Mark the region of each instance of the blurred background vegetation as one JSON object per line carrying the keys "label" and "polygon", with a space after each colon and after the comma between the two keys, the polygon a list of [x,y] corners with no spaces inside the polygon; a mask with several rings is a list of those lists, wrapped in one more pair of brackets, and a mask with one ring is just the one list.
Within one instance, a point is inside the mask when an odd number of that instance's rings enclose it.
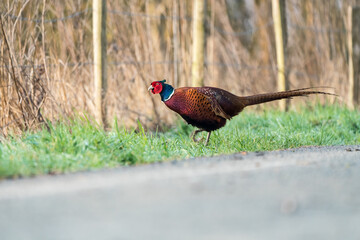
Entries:
{"label": "blurred background vegetation", "polygon": [[[0,126],[3,134],[31,129],[46,119],[53,121],[68,118],[83,112],[92,114],[94,110],[93,87],[92,1],[79,0],[69,1],[24,0],[20,1],[4,0],[0,6],[1,16],[0,53]],[[147,87],[152,81],[165,79],[176,87],[191,85],[192,17],[193,0],[107,0],[107,73],[108,89],[105,101],[107,108],[107,118],[110,122],[116,117],[123,126],[135,126],[139,120],[143,125],[153,129],[160,124],[171,124],[176,119],[175,115],[164,106],[158,98],[150,95],[147,91]],[[271,0],[207,0],[205,15],[205,66],[204,79],[205,85],[224,88],[238,95],[249,95],[259,93],[276,91],[277,70],[273,21],[271,11]],[[314,86],[333,86],[340,99],[319,97],[319,101],[340,101],[347,96],[349,90],[348,81],[348,58],[346,36],[346,16],[348,6],[360,5],[358,0],[286,0],[287,32],[286,67],[291,89]]]}

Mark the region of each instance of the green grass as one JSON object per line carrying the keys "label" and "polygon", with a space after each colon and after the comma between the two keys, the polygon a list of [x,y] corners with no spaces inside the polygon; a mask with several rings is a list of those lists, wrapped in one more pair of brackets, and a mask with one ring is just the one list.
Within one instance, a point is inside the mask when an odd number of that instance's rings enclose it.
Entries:
{"label": "green grass", "polygon": [[311,145],[335,145],[360,144],[360,113],[336,106],[316,106],[303,108],[285,113],[274,110],[268,110],[258,113],[247,110],[232,120],[223,128],[217,131],[213,132],[208,147],[201,143],[195,143],[190,140],[189,136],[194,128],[186,124],[181,120],[169,131],[162,133],[145,132],[140,124],[138,131],[122,129],[115,124],[113,130],[106,132],[93,125],[85,119],[79,119],[69,124],[60,123],[51,125],[52,132],[44,130],[33,132],[26,132],[21,136],[11,136],[0,143],[0,178],[28,176],[69,172],[92,169],[109,168],[125,165],[140,164],[175,159],[233,153],[241,151],[259,151],[292,148]]}

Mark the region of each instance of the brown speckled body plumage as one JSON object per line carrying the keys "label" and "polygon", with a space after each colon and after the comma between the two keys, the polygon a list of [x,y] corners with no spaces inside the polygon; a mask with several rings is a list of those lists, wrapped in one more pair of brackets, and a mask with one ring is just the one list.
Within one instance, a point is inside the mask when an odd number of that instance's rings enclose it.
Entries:
{"label": "brown speckled body plumage", "polygon": [[236,115],[245,107],[241,102],[240,98],[224,90],[210,87],[194,88],[185,87],[176,89],[172,97],[168,100],[164,102],[170,109],[180,114],[184,120],[190,124],[206,131],[213,131],[222,127],[226,124],[226,120]]}
{"label": "brown speckled body plumage", "polygon": [[200,129],[200,130],[195,131],[193,137],[200,131],[205,131],[209,132],[206,142],[207,145],[211,132],[224,126],[227,120],[229,120],[238,114],[247,106],[263,103],[271,101],[299,96],[306,96],[312,94],[325,94],[334,95],[329,93],[318,91],[308,88],[273,93],[259,94],[251,96],[240,97],[220,88],[208,87],[186,87],[174,89],[164,81],[153,82],[149,88],[154,94],[159,93],[166,106],[177,113],[188,123]]}

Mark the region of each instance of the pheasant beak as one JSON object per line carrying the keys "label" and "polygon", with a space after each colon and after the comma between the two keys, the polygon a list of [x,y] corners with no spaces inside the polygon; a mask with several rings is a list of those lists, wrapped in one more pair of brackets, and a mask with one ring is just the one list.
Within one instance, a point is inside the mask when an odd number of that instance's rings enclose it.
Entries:
{"label": "pheasant beak", "polygon": [[153,91],[154,89],[154,88],[151,84],[148,89],[148,91]]}

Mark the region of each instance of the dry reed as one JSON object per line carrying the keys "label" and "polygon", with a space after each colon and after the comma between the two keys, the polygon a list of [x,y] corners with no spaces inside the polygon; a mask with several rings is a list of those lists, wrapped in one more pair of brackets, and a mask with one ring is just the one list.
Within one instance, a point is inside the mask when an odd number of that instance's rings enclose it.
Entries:
{"label": "dry reed", "polygon": [[[45,119],[53,120],[70,116],[75,112],[92,113],[93,107],[91,13],[91,1],[50,1],[35,0],[7,2],[1,11],[4,29],[2,36],[8,35],[8,40],[1,39],[1,114],[0,125],[3,129],[8,126],[16,127],[20,130],[29,129]],[[108,90],[106,98],[107,118],[110,123],[115,116],[125,126],[134,126],[137,120],[149,127],[172,123],[175,117],[158,99],[147,92],[147,87],[151,81],[166,79],[177,87],[190,85],[191,67],[191,26],[192,0],[170,1],[148,0],[144,1],[108,0],[107,38],[108,70]],[[221,87],[239,95],[275,91],[276,65],[270,1],[264,0],[248,1],[207,0],[206,27],[206,57],[205,84]],[[287,4],[288,27],[287,68],[291,88],[314,86],[329,86],[335,88],[337,94],[345,97],[348,90],[346,84],[347,75],[345,19],[346,6],[356,3],[352,0],[343,0],[341,5],[336,5],[336,1],[289,0]]]}

